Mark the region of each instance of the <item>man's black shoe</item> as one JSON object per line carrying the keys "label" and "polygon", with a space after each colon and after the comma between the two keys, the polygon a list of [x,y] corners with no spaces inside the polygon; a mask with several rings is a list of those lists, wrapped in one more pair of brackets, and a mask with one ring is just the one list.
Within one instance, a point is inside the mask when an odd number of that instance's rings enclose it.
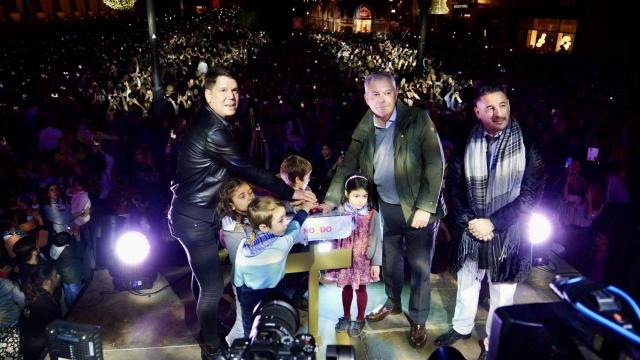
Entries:
{"label": "man's black shoe", "polygon": [[436,346],[449,346],[453,344],[457,341],[461,339],[469,339],[471,336],[471,334],[464,335],[457,332],[453,329],[450,329],[449,331],[439,336],[433,341]]}
{"label": "man's black shoe", "polygon": [[402,309],[398,309],[388,308],[383,305],[383,306],[376,310],[366,315],[366,320],[370,322],[375,322],[380,321],[387,317],[389,315],[393,315],[400,314],[402,313]]}
{"label": "man's black shoe", "polygon": [[217,349],[213,349],[209,346],[203,345],[201,352],[201,359],[204,360],[226,360],[226,353],[223,347],[221,345],[221,347]]}

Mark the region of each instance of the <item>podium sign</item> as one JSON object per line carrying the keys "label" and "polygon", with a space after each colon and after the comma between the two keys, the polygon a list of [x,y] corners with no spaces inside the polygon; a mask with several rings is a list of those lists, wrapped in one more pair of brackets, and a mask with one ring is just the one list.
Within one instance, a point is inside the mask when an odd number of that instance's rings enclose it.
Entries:
{"label": "podium sign", "polygon": [[314,215],[308,217],[303,224],[300,232],[306,241],[320,241],[346,238],[352,233],[354,226],[352,216],[348,215],[335,214],[333,215],[322,215],[318,216]]}
{"label": "podium sign", "polygon": [[285,269],[286,273],[309,272],[308,289],[309,297],[308,301],[309,305],[308,313],[309,325],[309,333],[314,336],[317,344],[321,343],[318,328],[319,282],[319,270],[346,268],[351,267],[352,249],[334,249],[325,252],[319,251],[316,241],[339,239],[347,237],[352,233],[354,226],[351,215],[331,213],[328,214],[309,216],[302,226],[301,236],[305,236],[307,241],[311,242],[309,252],[289,254],[287,260]]}

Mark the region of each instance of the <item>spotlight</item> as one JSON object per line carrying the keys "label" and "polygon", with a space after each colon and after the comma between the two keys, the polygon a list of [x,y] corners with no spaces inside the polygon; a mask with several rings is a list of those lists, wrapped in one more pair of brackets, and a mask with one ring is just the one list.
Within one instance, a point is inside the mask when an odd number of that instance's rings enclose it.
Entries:
{"label": "spotlight", "polygon": [[529,224],[528,231],[529,239],[532,244],[538,244],[546,242],[550,236],[551,232],[551,224],[549,220],[544,216],[540,214],[533,213],[530,219]]}
{"label": "spotlight", "polygon": [[551,223],[546,216],[537,213],[533,213],[529,221],[528,228],[528,234],[529,240],[532,246],[532,266],[543,266],[548,264],[549,260],[546,246],[544,246],[551,234]]}
{"label": "spotlight", "polygon": [[120,260],[124,263],[132,265],[140,263],[146,259],[150,251],[149,241],[145,235],[136,231],[130,231],[123,234],[117,241],[115,251],[116,249],[116,254]]}
{"label": "spotlight", "polygon": [[153,241],[145,234],[132,228],[126,219],[120,216],[114,216],[110,222],[107,232],[110,246],[107,263],[109,272],[113,279],[114,288],[117,290],[135,290],[148,289],[152,288],[157,275],[157,271],[153,262]]}

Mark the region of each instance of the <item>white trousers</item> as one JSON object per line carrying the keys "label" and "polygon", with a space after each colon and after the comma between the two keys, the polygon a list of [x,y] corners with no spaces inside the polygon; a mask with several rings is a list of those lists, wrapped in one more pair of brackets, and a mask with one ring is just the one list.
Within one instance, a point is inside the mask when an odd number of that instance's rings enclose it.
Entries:
{"label": "white trousers", "polygon": [[[471,333],[474,327],[474,322],[477,311],[481,282],[484,277],[490,271],[483,269],[477,269],[477,263],[470,261],[466,261],[463,266],[457,273],[457,291],[455,312],[452,321],[453,329],[457,332],[464,335]],[[513,303],[517,283],[492,283],[489,275],[490,305],[486,326],[487,338],[483,341],[487,350],[488,346],[492,318],[495,311],[498,307],[512,305]]]}
{"label": "white trousers", "polygon": [[225,338],[226,342],[230,347],[233,341],[240,338],[244,338],[244,331],[242,319],[242,315],[241,306],[239,302],[236,287],[232,285],[233,292],[235,297],[236,314],[236,318],[233,326],[229,333]]}

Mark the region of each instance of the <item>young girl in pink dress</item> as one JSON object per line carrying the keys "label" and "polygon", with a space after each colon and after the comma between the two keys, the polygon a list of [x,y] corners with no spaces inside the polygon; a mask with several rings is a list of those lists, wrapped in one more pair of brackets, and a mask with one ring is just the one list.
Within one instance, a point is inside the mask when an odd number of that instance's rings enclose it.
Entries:
{"label": "young girl in pink dress", "polygon": [[[341,210],[353,216],[355,226],[352,234],[348,237],[337,241],[337,248],[347,248],[352,249],[352,267],[343,269],[327,270],[326,278],[336,282],[339,287],[343,288],[342,297],[344,316],[339,319],[335,327],[336,332],[348,332],[350,336],[355,337],[361,335],[365,322],[365,313],[367,302],[367,294],[366,287],[369,283],[379,281],[380,267],[382,256],[382,243],[381,228],[379,220],[379,214],[369,206],[369,182],[366,177],[359,175],[353,175],[346,180],[345,184],[344,203]],[[357,309],[358,313],[355,321],[351,320],[351,306],[354,289],[356,294]]]}

